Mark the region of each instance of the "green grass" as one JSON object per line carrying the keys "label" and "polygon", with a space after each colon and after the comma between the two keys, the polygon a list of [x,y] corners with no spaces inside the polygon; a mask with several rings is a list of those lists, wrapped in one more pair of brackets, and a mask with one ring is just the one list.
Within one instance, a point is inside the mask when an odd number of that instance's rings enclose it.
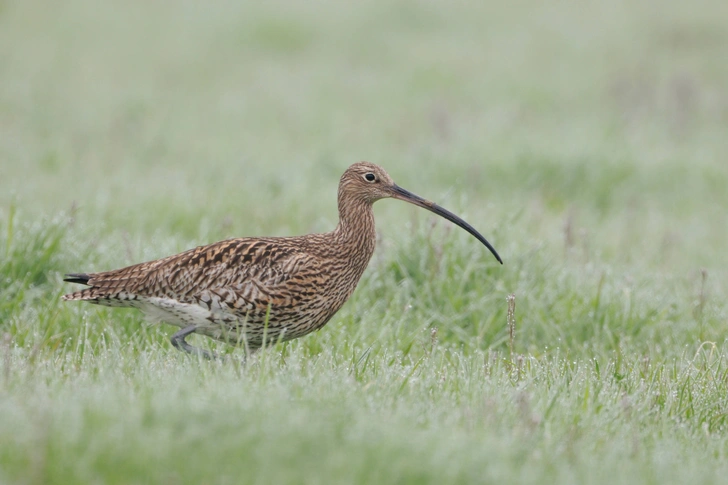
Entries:
{"label": "green grass", "polygon": [[[0,3],[0,483],[438,483],[723,483],[728,472],[728,257],[728,166],[726,162],[728,123],[728,4],[720,0],[649,2],[359,2],[118,2],[11,0]],[[460,214],[494,243],[506,263],[501,267],[472,237],[418,209],[393,200],[376,203],[379,247],[354,296],[323,330],[254,355],[245,366],[191,359],[170,347],[171,326],[150,326],[134,311],[62,302],[64,272],[112,269],[236,235],[292,235],[334,228],[337,179],[349,164],[362,158],[382,164],[399,184]],[[506,297],[516,295],[515,338],[509,339]],[[240,358],[242,352],[195,336],[193,343]]]}

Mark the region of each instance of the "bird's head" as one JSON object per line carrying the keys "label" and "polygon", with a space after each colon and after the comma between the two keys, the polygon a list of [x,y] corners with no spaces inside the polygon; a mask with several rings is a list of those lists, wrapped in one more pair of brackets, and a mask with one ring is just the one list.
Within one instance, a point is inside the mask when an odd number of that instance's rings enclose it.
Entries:
{"label": "bird's head", "polygon": [[383,198],[394,197],[393,193],[393,189],[396,185],[386,171],[381,167],[375,164],[367,162],[359,162],[350,166],[343,174],[340,181],[339,191],[348,198],[360,200],[371,204]]}
{"label": "bird's head", "polygon": [[491,244],[477,231],[470,225],[459,217],[449,211],[398,186],[383,168],[370,162],[359,162],[350,166],[341,177],[339,188],[339,200],[356,200],[364,202],[370,205],[383,198],[393,198],[405,201],[426,209],[452,222],[465,230],[475,237],[491,251],[498,261],[502,264],[502,260]]}

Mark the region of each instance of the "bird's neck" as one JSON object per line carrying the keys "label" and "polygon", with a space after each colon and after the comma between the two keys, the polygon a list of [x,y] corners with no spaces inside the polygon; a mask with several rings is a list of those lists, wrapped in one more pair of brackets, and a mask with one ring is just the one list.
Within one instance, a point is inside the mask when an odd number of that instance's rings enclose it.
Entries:
{"label": "bird's neck", "polygon": [[351,252],[350,257],[363,266],[362,271],[368,263],[374,251],[376,240],[376,234],[374,216],[371,203],[362,200],[343,197],[340,193],[338,202],[339,214],[339,222],[333,233],[335,238]]}

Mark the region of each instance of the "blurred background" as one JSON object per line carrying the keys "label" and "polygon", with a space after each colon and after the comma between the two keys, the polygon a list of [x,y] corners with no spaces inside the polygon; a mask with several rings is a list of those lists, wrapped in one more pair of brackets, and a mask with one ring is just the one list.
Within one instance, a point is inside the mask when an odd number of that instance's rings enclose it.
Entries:
{"label": "blurred background", "polygon": [[[240,477],[261,483],[723,483],[728,473],[728,396],[726,330],[728,323],[728,4],[727,0],[496,1],[284,1],[0,0],[0,483],[240,483]],[[398,184],[461,215],[494,244],[506,263],[501,267],[475,239],[423,210],[392,200],[375,204],[379,242],[374,257],[353,297],[322,331],[255,355],[243,369],[234,364],[243,352],[193,336],[193,344],[233,355],[225,364],[188,359],[169,345],[172,327],[145,325],[139,312],[64,303],[62,273],[113,269],[230,237],[304,234],[331,230],[337,222],[336,187],[345,168],[362,159],[384,166]],[[515,333],[507,327],[506,296],[516,294]]]}
{"label": "blurred background", "polygon": [[[74,215],[79,237],[110,241],[120,235],[132,242],[103,262],[106,268],[161,256],[154,239],[177,237],[179,249],[225,237],[249,235],[286,235],[329,230],[336,224],[336,187],[341,173],[351,163],[363,159],[382,164],[400,185],[460,213],[489,238],[507,261],[531,249],[545,248],[549,259],[605,262],[655,271],[725,274],[728,194],[728,4],[721,0],[688,3],[663,1],[451,2],[380,1],[348,3],[330,1],[288,2],[5,1],[0,6],[0,218],[15,206],[30,220],[60,213]],[[426,217],[404,204],[389,201],[376,204],[380,232],[396,244],[400,227]]]}
{"label": "blurred background", "polygon": [[[285,2],[3,1],[0,7],[0,207],[14,201],[32,214],[79,208],[80,216],[137,231],[151,227],[197,235],[194,221],[209,216],[215,225],[229,220],[232,231],[286,233],[325,229],[335,222],[335,188],[340,174],[350,163],[364,158],[384,165],[401,185],[477,216],[481,230],[517,210],[602,217],[599,224],[623,224],[631,218],[610,211],[615,206],[632,213],[642,230],[650,230],[652,217],[674,220],[657,228],[670,243],[697,246],[704,237],[725,236],[728,171],[725,157],[728,109],[728,4],[719,0],[692,3],[656,1],[460,2]],[[695,198],[703,200],[701,211],[712,211],[709,226],[694,220]],[[607,244],[619,245],[619,232],[611,231]]]}

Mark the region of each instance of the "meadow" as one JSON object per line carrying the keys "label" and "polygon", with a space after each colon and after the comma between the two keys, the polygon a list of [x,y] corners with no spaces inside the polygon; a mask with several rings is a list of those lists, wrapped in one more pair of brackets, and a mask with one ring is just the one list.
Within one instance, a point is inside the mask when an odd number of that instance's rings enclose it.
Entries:
{"label": "meadow", "polygon": [[[447,2],[428,1],[192,2],[0,0],[0,484],[469,483],[649,484],[724,483],[728,474],[728,189],[728,5],[725,1]],[[375,204],[379,237],[374,258],[352,298],[321,332],[270,347],[237,366],[242,351],[195,336],[189,342],[234,358],[212,363],[181,354],[168,343],[174,327],[146,323],[139,312],[60,301],[74,286],[61,282],[63,273],[114,269],[230,237],[329,232],[337,223],[336,193],[339,176],[359,159],[383,165],[398,184],[463,216],[493,244],[504,259],[503,267],[470,235],[425,211],[392,199]],[[513,295],[516,310],[509,319],[508,296]]]}

